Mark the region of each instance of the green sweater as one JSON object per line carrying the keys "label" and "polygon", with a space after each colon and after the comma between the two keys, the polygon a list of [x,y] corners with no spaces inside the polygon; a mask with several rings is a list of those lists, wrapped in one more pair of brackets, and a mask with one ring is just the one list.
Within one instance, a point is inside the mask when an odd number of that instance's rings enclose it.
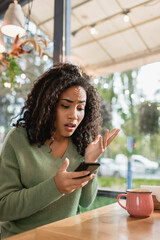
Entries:
{"label": "green sweater", "polygon": [[84,158],[80,155],[78,153],[75,146],[70,139],[68,147],[63,157],[61,158],[55,158],[50,151],[49,147],[46,144],[39,148],[37,145],[32,146],[29,144],[25,128],[19,127],[20,128],[15,128],[10,131],[5,140],[2,149],[0,159],[0,221],[3,222],[1,227],[2,239],[52,222],[66,218],[78,214],[79,204],[83,207],[87,207],[92,203],[96,196],[97,192],[97,179],[95,178],[90,181],[87,185],[80,189],[78,189],[69,194],[61,194],[58,190],[54,181],[54,177],[59,167],[63,164],[66,157],[70,159],[70,163],[67,171],[74,171],[75,169]]}

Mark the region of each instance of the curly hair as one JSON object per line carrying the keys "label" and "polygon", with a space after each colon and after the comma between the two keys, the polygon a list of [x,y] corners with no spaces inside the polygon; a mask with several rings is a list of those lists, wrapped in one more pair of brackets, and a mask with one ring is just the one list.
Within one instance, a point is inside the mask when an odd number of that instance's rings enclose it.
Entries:
{"label": "curly hair", "polygon": [[71,137],[73,142],[76,146],[78,152],[82,155],[84,155],[85,149],[88,145],[90,141],[95,139],[96,136],[100,133],[101,129],[102,120],[101,115],[101,109],[100,98],[98,94],[96,89],[90,84],[90,80],[89,76],[82,71],[79,67],[68,63],[59,63],[61,64],[56,64],[53,68],[46,72],[34,83],[33,87],[30,92],[24,106],[21,111],[19,118],[14,126],[18,127],[22,126],[26,128],[28,138],[31,145],[36,143],[39,147],[45,144],[47,139],[51,139],[51,138],[56,130],[54,124],[56,117],[56,106],[59,100],[61,93],[65,90],[73,86],[79,86],[83,87],[86,92],[87,100],[85,110],[85,115],[82,121],[75,131]]}

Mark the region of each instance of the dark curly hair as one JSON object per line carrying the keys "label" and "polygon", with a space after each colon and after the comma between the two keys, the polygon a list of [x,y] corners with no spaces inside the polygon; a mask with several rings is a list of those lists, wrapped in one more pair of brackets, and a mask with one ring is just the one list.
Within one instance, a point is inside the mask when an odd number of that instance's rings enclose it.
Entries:
{"label": "dark curly hair", "polygon": [[30,92],[24,106],[21,111],[19,118],[14,126],[18,127],[22,126],[26,128],[27,134],[30,144],[37,144],[39,147],[45,143],[47,139],[51,139],[56,129],[55,128],[54,123],[56,119],[56,106],[59,100],[60,95],[64,90],[73,86],[80,86],[84,88],[87,96],[87,100],[85,110],[85,115],[82,121],[74,133],[71,137],[73,142],[76,146],[78,152],[82,155],[84,155],[85,149],[88,145],[90,141],[95,139],[96,136],[100,133],[101,129],[102,120],[101,115],[101,108],[100,99],[96,89],[90,84],[90,80],[88,75],[83,72],[79,67],[71,64],[65,63],[59,63],[61,64],[56,64],[53,68],[46,72],[34,83],[33,87]]}

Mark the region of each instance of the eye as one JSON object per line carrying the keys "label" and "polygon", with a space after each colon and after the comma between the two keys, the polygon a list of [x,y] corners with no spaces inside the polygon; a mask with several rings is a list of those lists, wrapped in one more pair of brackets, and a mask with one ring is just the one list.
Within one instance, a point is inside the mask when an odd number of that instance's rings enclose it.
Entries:
{"label": "eye", "polygon": [[78,107],[79,112],[80,111],[84,111],[84,107]]}
{"label": "eye", "polygon": [[66,109],[67,108],[69,108],[69,106],[67,105],[61,104],[62,107]]}

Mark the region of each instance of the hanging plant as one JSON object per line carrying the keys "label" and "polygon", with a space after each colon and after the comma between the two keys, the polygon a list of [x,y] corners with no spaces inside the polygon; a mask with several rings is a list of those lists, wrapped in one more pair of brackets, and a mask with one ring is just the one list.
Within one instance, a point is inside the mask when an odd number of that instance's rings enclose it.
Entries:
{"label": "hanging plant", "polygon": [[32,49],[30,50],[24,50],[24,47],[25,45],[32,46],[32,47],[34,50],[38,52],[39,56],[42,56],[42,51],[43,53],[41,43],[43,43],[47,48],[47,42],[44,38],[42,39],[31,39],[31,38],[24,40],[21,44],[20,41],[19,36],[18,34],[13,42],[13,45],[12,49],[9,53],[9,56],[14,56],[15,58],[20,56],[20,55],[25,53],[29,53],[33,50]]}
{"label": "hanging plant", "polygon": [[[20,40],[18,35],[14,38],[12,49],[9,53],[1,53],[0,56],[0,73],[2,81],[3,87],[9,86],[8,87],[12,90],[17,88],[18,84],[16,80],[16,77],[20,75],[22,71],[20,65],[17,63],[16,58],[18,58],[21,54],[30,53],[31,53],[32,49],[33,49],[38,52],[39,56],[41,57],[43,52],[41,44],[45,45],[46,48],[47,46],[47,41],[44,39],[27,39],[20,43]],[[30,47],[32,48],[28,50],[26,50],[24,49],[26,45]],[[2,70],[4,70],[3,73],[2,75]]]}
{"label": "hanging plant", "polygon": [[159,132],[159,126],[158,122],[159,116],[159,112],[157,108],[157,103],[152,103],[146,102],[142,104],[141,105],[139,111],[139,120],[140,132],[141,132],[145,134],[155,134]]}
{"label": "hanging plant", "polygon": [[20,75],[22,71],[21,68],[14,57],[8,57],[6,61],[8,62],[8,65],[6,69],[5,74],[6,75],[2,76],[2,83],[4,88],[6,83],[10,84],[9,85],[9,87],[12,91],[15,88],[16,84],[18,85],[16,81],[16,76]]}

